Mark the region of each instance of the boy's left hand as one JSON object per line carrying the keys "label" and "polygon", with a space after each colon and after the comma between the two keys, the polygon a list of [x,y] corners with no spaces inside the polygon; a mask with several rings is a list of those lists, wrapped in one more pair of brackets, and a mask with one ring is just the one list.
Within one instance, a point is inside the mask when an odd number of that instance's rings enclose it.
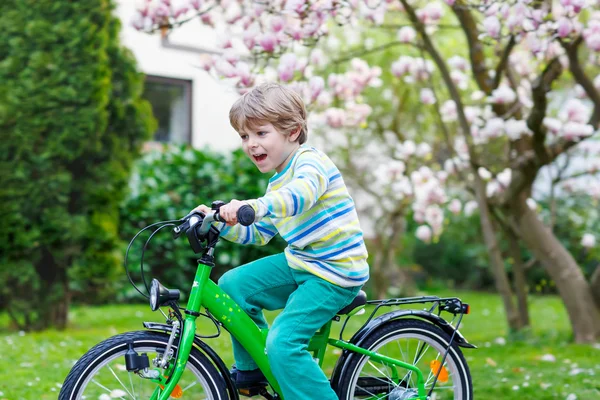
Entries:
{"label": "boy's left hand", "polygon": [[233,226],[238,223],[237,216],[237,212],[242,206],[248,204],[243,201],[239,201],[233,198],[229,203],[224,205],[220,207],[219,211],[219,215],[226,221],[228,226]]}

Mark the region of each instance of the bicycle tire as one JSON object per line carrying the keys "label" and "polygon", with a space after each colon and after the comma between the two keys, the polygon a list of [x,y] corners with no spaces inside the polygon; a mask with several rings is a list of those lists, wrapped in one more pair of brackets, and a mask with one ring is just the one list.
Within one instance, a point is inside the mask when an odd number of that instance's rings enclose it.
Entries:
{"label": "bicycle tire", "polygon": [[[78,400],[84,397],[98,399],[104,394],[111,398],[123,398],[118,396],[119,390],[127,395],[126,399],[148,399],[156,387],[156,383],[125,370],[124,355],[128,348],[129,343],[133,343],[133,348],[138,354],[155,352],[164,354],[169,336],[162,333],[149,331],[135,331],[114,336],[96,345],[81,357],[72,368],[65,380],[59,395],[59,400]],[[185,386],[179,386],[184,392],[193,389],[194,396],[203,390],[205,398],[215,400],[223,400],[228,399],[225,382],[220,374],[208,358],[197,349],[193,347],[186,365],[186,369],[179,382]],[[105,384],[106,380],[119,387],[111,390],[112,386]],[[152,356],[148,354],[152,368]],[[142,395],[141,388],[148,389]],[[128,388],[124,381],[131,384]],[[99,376],[103,381],[98,382]],[[105,366],[108,370],[102,371]],[[200,382],[201,388],[196,384]],[[146,396],[148,390],[150,394]]]}
{"label": "bicycle tire", "polygon": [[[426,384],[426,391],[428,394],[440,365],[433,371],[432,362],[437,359],[439,364],[450,340],[450,336],[437,326],[420,320],[412,319],[398,319],[385,324],[371,333],[361,342],[361,347],[417,366],[423,373]],[[410,399],[416,397],[416,381],[409,372],[405,373],[402,379],[394,382],[393,376],[381,376],[366,372],[361,375],[364,367],[368,366],[382,375],[393,375],[393,370],[382,364],[377,363],[378,367],[369,361],[370,357],[365,355],[356,354],[348,360],[348,364],[339,379],[337,394],[340,400],[347,400],[378,395],[387,393],[386,399]],[[473,400],[473,394],[472,381],[468,365],[459,347],[453,343],[444,362],[445,372],[440,373],[433,392],[436,399]],[[421,352],[417,345],[412,361],[410,345],[411,341],[424,343]],[[443,383],[443,376],[447,374],[447,380]],[[453,389],[450,396],[448,389]],[[401,373],[408,371],[402,369]],[[452,387],[447,382],[451,381]]]}

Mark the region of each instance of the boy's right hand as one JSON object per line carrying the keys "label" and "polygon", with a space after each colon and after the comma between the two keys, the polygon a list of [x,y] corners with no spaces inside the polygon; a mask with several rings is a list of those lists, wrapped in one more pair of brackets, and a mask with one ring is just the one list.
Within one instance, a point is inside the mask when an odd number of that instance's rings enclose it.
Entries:
{"label": "boy's right hand", "polygon": [[194,212],[200,212],[204,214],[205,215],[212,213],[212,209],[209,207],[203,204],[201,204],[192,210],[191,213]]}

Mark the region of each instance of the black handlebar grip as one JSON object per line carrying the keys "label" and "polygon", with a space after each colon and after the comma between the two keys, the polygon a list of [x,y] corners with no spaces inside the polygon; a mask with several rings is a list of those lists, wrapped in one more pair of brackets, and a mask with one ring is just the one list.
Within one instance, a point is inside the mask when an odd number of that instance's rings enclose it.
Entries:
{"label": "black handlebar grip", "polygon": [[239,223],[244,226],[248,226],[254,223],[255,221],[255,211],[250,205],[246,204],[244,205],[238,209],[237,214],[237,218]]}

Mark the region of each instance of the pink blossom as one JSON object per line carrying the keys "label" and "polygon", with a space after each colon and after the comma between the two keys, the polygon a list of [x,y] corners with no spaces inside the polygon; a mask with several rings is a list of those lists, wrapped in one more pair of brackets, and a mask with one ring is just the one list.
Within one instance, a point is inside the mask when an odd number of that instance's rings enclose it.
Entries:
{"label": "pink blossom", "polygon": [[423,88],[420,92],[420,99],[423,104],[428,105],[432,105],[436,103],[436,99],[434,93],[431,89],[427,88]]}
{"label": "pink blossom", "polygon": [[488,170],[483,167],[479,167],[477,171],[480,178],[486,181],[491,179],[492,178],[492,174]]}
{"label": "pink blossom", "polygon": [[393,63],[392,62],[391,70],[393,75],[397,77],[400,77],[408,73],[410,70],[412,62],[412,58],[410,57],[405,56],[401,56],[398,60]]}
{"label": "pink blossom", "polygon": [[259,44],[263,49],[266,52],[270,53],[274,51],[277,43],[277,40],[274,34],[270,33],[266,33],[262,34],[258,39]]}
{"label": "pink blossom", "polygon": [[563,136],[568,140],[577,140],[583,137],[589,136],[593,134],[593,127],[590,125],[581,123],[573,122],[567,122],[563,128]]}
{"label": "pink blossom", "polygon": [[324,79],[322,77],[318,76],[313,76],[309,81],[309,87],[311,100],[314,101],[317,99],[323,90],[325,85]]}
{"label": "pink blossom", "polygon": [[203,24],[213,27],[214,27],[214,22],[212,18],[212,14],[209,13],[205,13],[201,15],[200,18]]}
{"label": "pink blossom", "polygon": [[287,0],[285,3],[284,10],[288,11],[292,11],[297,13],[299,14],[303,11],[306,6],[306,0]]}
{"label": "pink blossom", "polygon": [[560,114],[559,112],[559,117],[565,121],[568,121],[580,123],[585,123],[587,120],[589,115],[589,111],[587,107],[584,103],[577,99],[571,97],[562,108]]}
{"label": "pink blossom", "polygon": [[399,41],[403,43],[411,43],[415,40],[416,36],[416,32],[415,31],[412,27],[406,26],[401,28],[398,32],[397,36]]}
{"label": "pink blossom", "polygon": [[511,181],[512,175],[512,170],[509,168],[507,168],[497,175],[497,182],[505,189],[508,187]]}
{"label": "pink blossom", "polygon": [[240,82],[243,86],[248,87],[252,86],[254,82],[254,78],[251,73],[251,71],[249,65],[245,62],[238,62],[236,66],[236,73],[239,77],[240,78]]}
{"label": "pink blossom", "polygon": [[346,120],[346,114],[344,110],[337,108],[331,108],[325,111],[326,123],[330,126],[334,128],[341,128],[344,124]]}
{"label": "pink blossom", "polygon": [[423,158],[428,156],[429,155],[430,155],[432,150],[430,145],[426,143],[423,142],[418,145],[416,151],[416,156],[419,157]]}
{"label": "pink blossom", "polygon": [[203,0],[190,0],[190,4],[194,9],[198,10],[202,7],[203,3]]}
{"label": "pink blossom", "polygon": [[562,123],[559,119],[547,117],[543,119],[543,124],[551,133],[556,134],[562,129]]}
{"label": "pink blossom", "polygon": [[444,0],[447,5],[452,6],[454,5],[456,0]]}
{"label": "pink blossom", "polygon": [[286,53],[281,57],[280,62],[278,67],[278,71],[279,79],[284,82],[290,81],[293,77],[296,69],[297,63],[297,56],[293,53]]}
{"label": "pink blossom", "polygon": [[214,66],[217,73],[226,78],[232,78],[236,76],[237,76],[237,72],[234,66],[228,62],[224,60],[218,60]]}
{"label": "pink blossom", "polygon": [[276,16],[272,18],[271,23],[271,27],[273,31],[274,32],[278,32],[282,30],[285,24],[285,22],[283,18],[279,16]]}
{"label": "pink blossom", "polygon": [[310,54],[310,64],[318,68],[324,66],[325,60],[325,56],[322,50],[317,48],[317,49],[312,50]]}
{"label": "pink blossom", "polygon": [[256,28],[251,28],[246,30],[245,30],[243,34],[243,38],[242,38],[245,45],[249,50],[253,49],[256,43],[258,32]]}
{"label": "pink blossom", "polygon": [[500,22],[497,17],[493,16],[489,16],[483,21],[484,29],[486,30],[487,34],[493,38],[498,38],[500,34],[501,29],[501,25]]}
{"label": "pink blossom", "polygon": [[466,72],[469,67],[468,61],[464,58],[456,55],[451,57],[446,61],[451,68],[460,70],[461,71]]}
{"label": "pink blossom", "polygon": [[442,118],[444,122],[449,122],[456,121],[457,119],[457,110],[455,102],[451,100],[447,100],[447,101],[443,103],[440,109],[441,115],[442,113]]}
{"label": "pink blossom", "polygon": [[512,140],[517,140],[524,134],[531,134],[527,126],[526,121],[522,120],[516,120],[512,118],[505,122],[505,129],[508,137]]}
{"label": "pink blossom", "polygon": [[496,89],[492,93],[492,95],[490,99],[492,103],[499,104],[506,104],[514,102],[516,99],[516,95],[514,91],[509,87],[505,85],[501,85]]}
{"label": "pink blossom", "polygon": [[418,239],[426,243],[430,242],[432,238],[432,232],[430,227],[426,225],[422,225],[417,228],[415,235]]}
{"label": "pink blossom", "polygon": [[562,38],[566,37],[571,33],[572,29],[572,25],[570,19],[569,19],[565,17],[561,17],[557,22],[557,30],[558,36]]}
{"label": "pink blossom", "polygon": [[449,204],[448,206],[448,210],[454,214],[457,215],[461,212],[462,206],[461,202],[457,199],[453,199]]}
{"label": "pink blossom", "polygon": [[236,64],[239,60],[239,54],[231,48],[229,48],[224,51],[222,56],[224,60],[235,66]]}
{"label": "pink blossom", "polygon": [[495,118],[491,118],[487,120],[486,125],[480,131],[481,135],[485,138],[496,138],[500,136],[504,132],[505,128],[504,119],[496,117]]}

